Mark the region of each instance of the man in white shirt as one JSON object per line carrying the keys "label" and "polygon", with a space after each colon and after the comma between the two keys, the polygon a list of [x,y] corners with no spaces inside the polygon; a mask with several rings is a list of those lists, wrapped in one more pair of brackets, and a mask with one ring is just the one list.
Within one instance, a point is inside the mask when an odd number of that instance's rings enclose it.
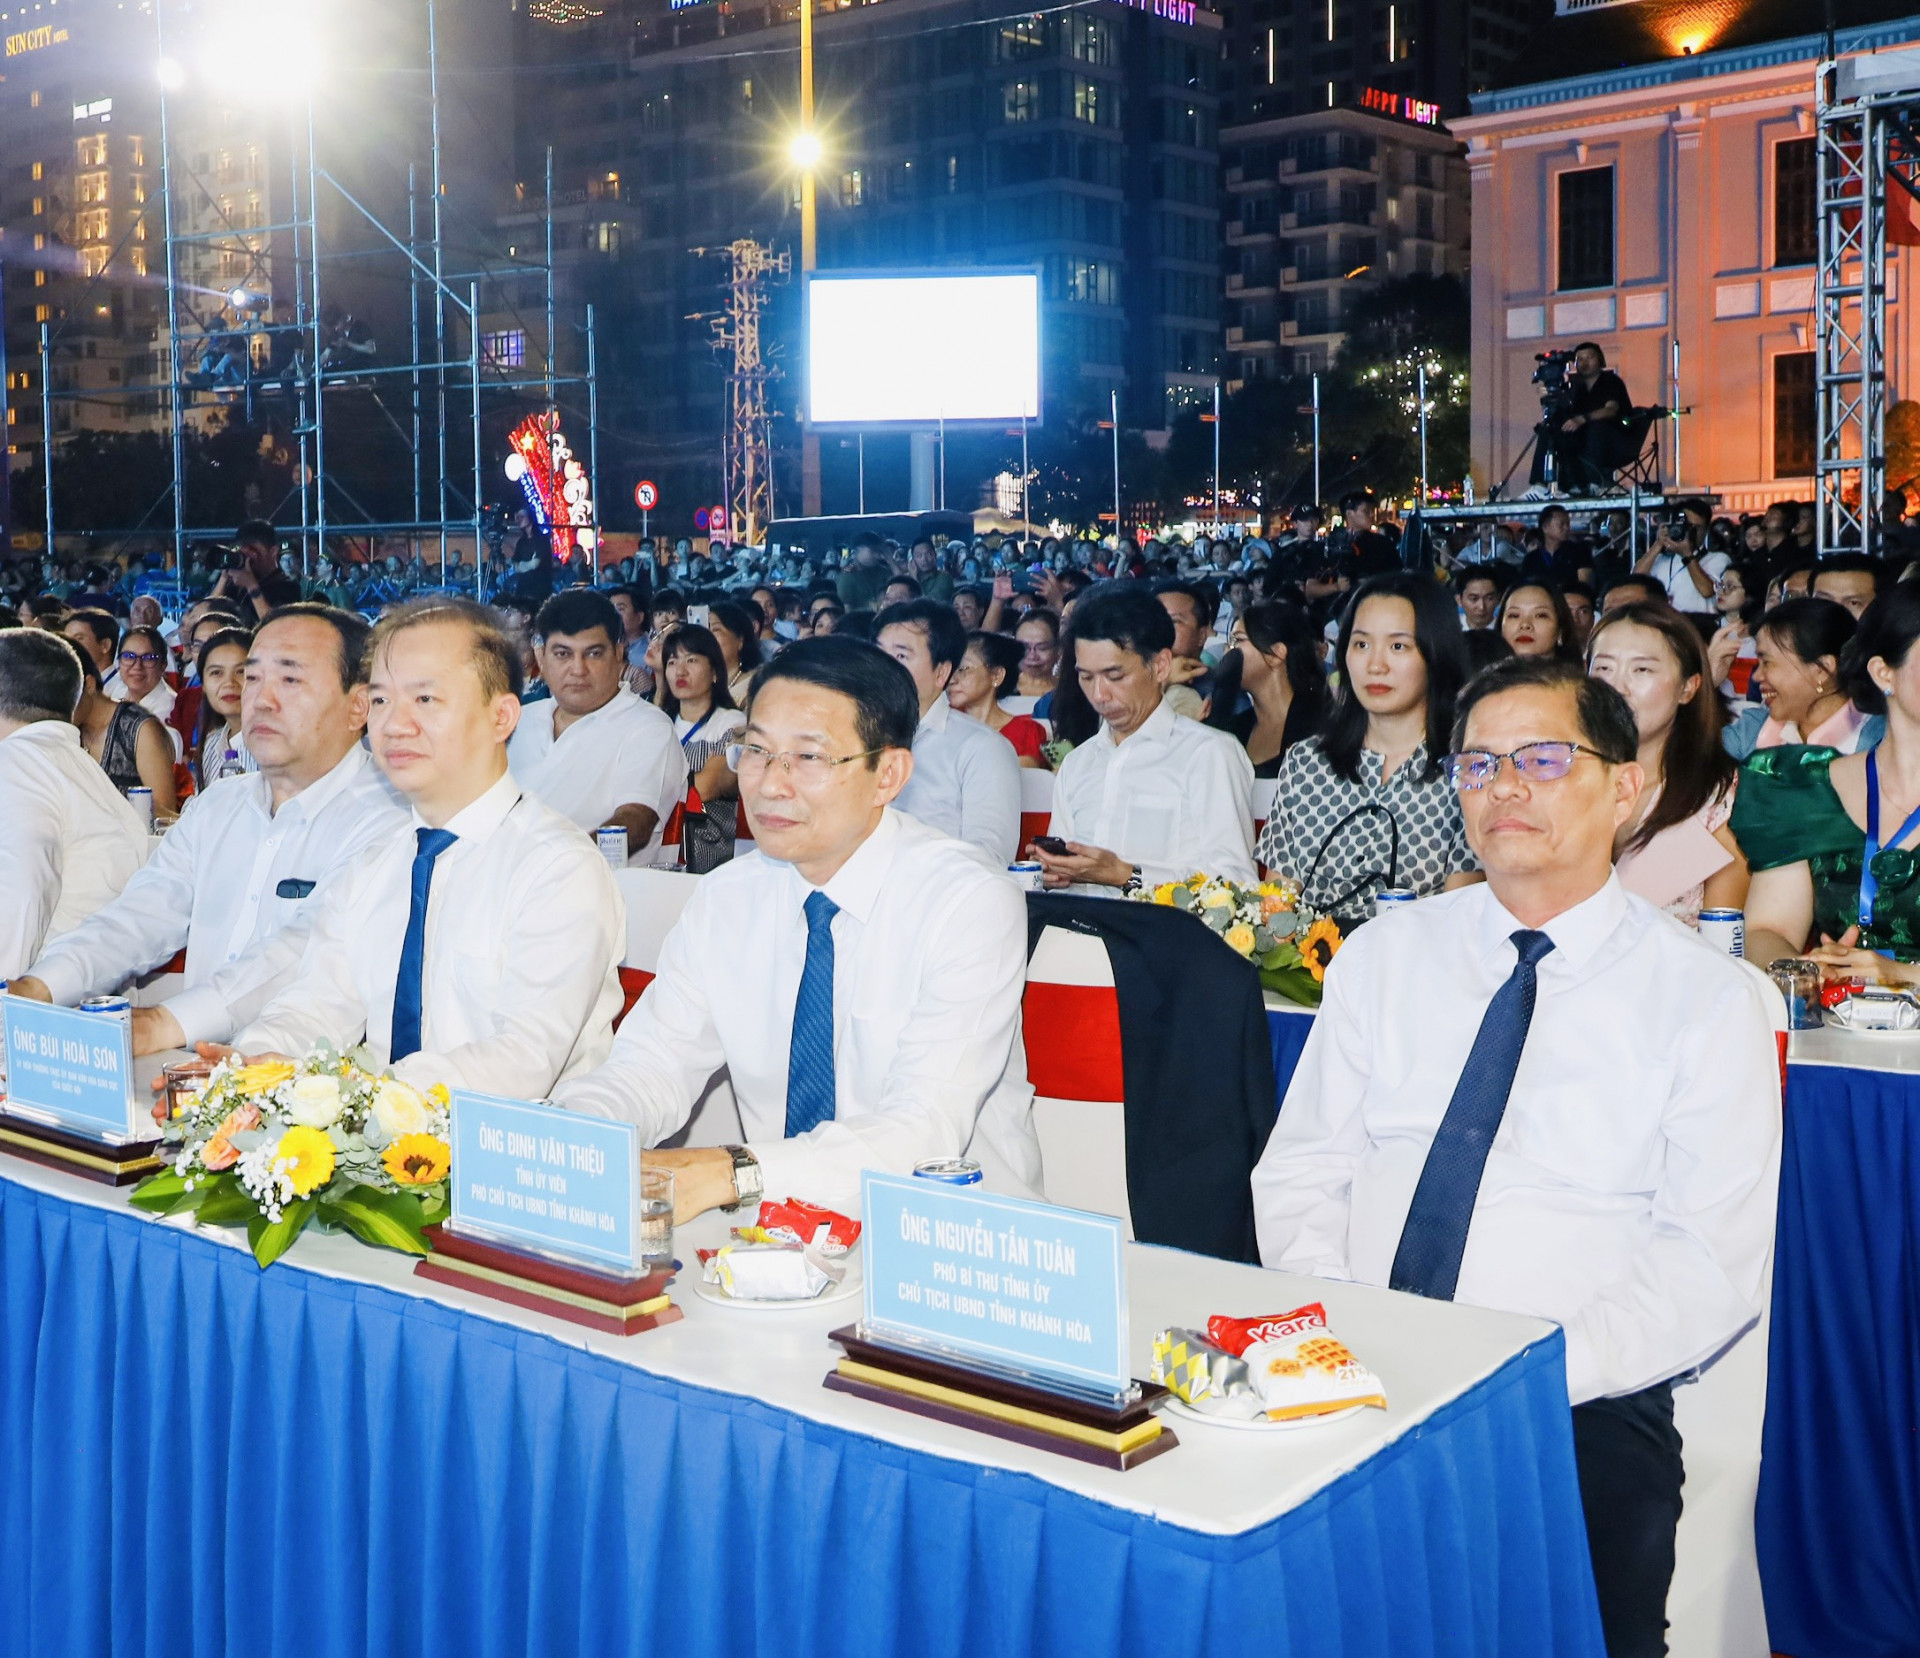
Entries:
{"label": "man in white shirt", "polygon": [[144,824],[81,745],[72,719],[83,685],[80,658],[66,640],[37,628],[0,631],[0,980],[22,974],[47,939],[68,932],[109,901],[139,869],[151,845]]}
{"label": "man in white shirt", "polygon": [[1711,1358],[1757,1319],[1771,1243],[1780,1140],[1780,1078],[1772,1025],[1757,977],[1621,887],[1611,871],[1615,830],[1631,818],[1643,786],[1634,719],[1624,699],[1571,663],[1526,657],[1486,668],[1462,697],[1450,768],[1485,882],[1415,904],[1359,928],[1330,967],[1323,1006],[1252,1184],[1262,1259],[1269,1267],[1379,1285],[1552,1319],[1563,1325],[1577,1459],[1608,1650],[1612,1658],[1661,1653],[1683,1467],[1672,1415],[1671,1381]]}
{"label": "man in white shirt", "polygon": [[624,908],[607,863],[577,827],[522,791],[507,769],[507,744],[520,713],[518,652],[483,606],[435,597],[392,610],[375,629],[371,646],[369,736],[375,762],[412,807],[411,820],[378,841],[324,894],[298,974],[233,1043],[242,1053],[302,1054],[323,1040],[344,1051],[365,1039],[375,1063],[420,1086],[441,1083],[534,1100],[605,1057],[621,998],[615,970],[625,942]]}
{"label": "man in white shirt", "polygon": [[973,1156],[995,1190],[1036,1196],[1042,1179],[1020,1026],[1027,934],[1022,892],[982,853],[891,809],[911,775],[919,703],[910,677],[866,643],[828,637],[792,644],[761,671],[735,765],[758,850],[705,876],[661,952],[658,975],[623,1024],[605,1067],[554,1090],[557,1104],[637,1123],[648,1146],[679,1130],[715,1071],[727,1066],[749,1145],[650,1154],[676,1172],[676,1213],[682,1221],[711,1208],[793,1196],[857,1213],[862,1169],[907,1173],[925,1159]]}
{"label": "man in white shirt", "polygon": [[932,600],[916,599],[888,606],[877,615],[874,638],[880,649],[905,666],[914,681],[921,712],[912,747],[914,765],[909,781],[895,803],[898,809],[957,839],[976,845],[1003,867],[1012,863],[1018,851],[1020,820],[1020,763],[1011,743],[982,723],[951,708],[944,690],[965,655],[967,638],[952,608]]}
{"label": "man in white shirt", "polygon": [[1075,659],[1068,666],[1103,723],[1094,736],[1065,756],[1057,776],[1050,837],[1067,844],[1064,854],[1038,847],[1045,886],[1136,890],[1202,872],[1240,882],[1254,881],[1252,767],[1244,748],[1229,735],[1178,715],[1163,700],[1173,661],[1175,626],[1160,602],[1138,584],[1116,581],[1092,590],[1077,602],[1071,623]]}
{"label": "man in white shirt", "polygon": [[114,990],[187,950],[184,985],[161,1004],[133,1011],[135,1054],[229,1040],[289,982],[299,965],[322,884],[355,863],[366,846],[406,822],[406,814],[360,744],[367,720],[367,624],[355,613],[305,602],[275,611],[251,638],[242,694],[241,729],[260,771],[223,778],[189,802],[179,821],[116,900],[47,948],[13,992],[67,1004]]}
{"label": "man in white shirt", "polygon": [[1654,545],[1633,565],[1635,574],[1649,575],[1661,585],[1673,607],[1683,613],[1707,615],[1717,611],[1716,583],[1732,562],[1726,552],[1700,551],[1701,528],[1685,511],[1678,511],[1660,526]]}
{"label": "man in white shirt", "polygon": [[93,662],[100,675],[103,693],[114,700],[120,700],[117,658],[121,629],[115,618],[105,610],[87,608],[68,612],[60,631],[76,649]]}
{"label": "man in white shirt", "polygon": [[620,616],[609,599],[597,590],[576,588],[561,592],[543,604],[535,624],[536,655],[552,698],[526,705],[508,750],[512,771],[524,789],[590,834],[605,826],[626,829],[631,863],[648,865],[672,861],[660,844],[671,812],[686,796],[688,766],[668,715],[622,684],[626,665]]}

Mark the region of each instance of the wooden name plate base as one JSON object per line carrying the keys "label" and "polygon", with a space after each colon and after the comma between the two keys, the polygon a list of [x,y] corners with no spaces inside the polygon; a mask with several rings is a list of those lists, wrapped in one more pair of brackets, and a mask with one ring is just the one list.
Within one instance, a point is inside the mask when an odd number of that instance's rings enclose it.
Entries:
{"label": "wooden name plate base", "polygon": [[1178,1446],[1178,1439],[1149,1408],[1167,1389],[1156,1384],[1141,1383],[1141,1398],[1124,1407],[1109,1407],[966,1368],[950,1361],[879,1344],[863,1337],[858,1326],[849,1325],[829,1334],[848,1354],[824,1379],[825,1388],[1122,1472]]}
{"label": "wooden name plate base", "polygon": [[608,1274],[487,1243],[434,1224],[422,1230],[434,1253],[416,1263],[414,1275],[615,1335],[630,1336],[681,1320],[684,1314],[666,1293],[677,1269],[656,1270],[634,1278]]}
{"label": "wooden name plate base", "polygon": [[157,1140],[145,1140],[116,1145],[45,1125],[14,1113],[0,1111],[0,1151],[76,1176],[116,1187],[130,1185],[164,1169]]}

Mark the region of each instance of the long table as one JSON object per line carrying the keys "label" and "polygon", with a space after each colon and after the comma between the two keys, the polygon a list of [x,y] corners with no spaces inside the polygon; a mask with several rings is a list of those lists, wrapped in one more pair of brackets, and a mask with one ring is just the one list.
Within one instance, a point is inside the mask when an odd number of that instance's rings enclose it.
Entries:
{"label": "long table", "polygon": [[[859,1305],[761,1313],[711,1306],[680,1283],[684,1322],[622,1341],[412,1278],[407,1259],[311,1232],[264,1274],[231,1236],[140,1215],[116,1192],[0,1158],[0,1652],[564,1654],[1127,1654],[1601,1654],[1573,1464],[1560,1332],[1546,1323],[1134,1246],[1129,1251],[1131,1342],[1141,1372],[1155,1327],[1324,1300],[1337,1329],[1381,1374],[1392,1408],[1296,1432],[1258,1433],[1180,1422],[1178,1450],[1121,1475],[825,1391],[829,1331]],[[723,1223],[706,1216],[678,1238],[682,1258]]]}

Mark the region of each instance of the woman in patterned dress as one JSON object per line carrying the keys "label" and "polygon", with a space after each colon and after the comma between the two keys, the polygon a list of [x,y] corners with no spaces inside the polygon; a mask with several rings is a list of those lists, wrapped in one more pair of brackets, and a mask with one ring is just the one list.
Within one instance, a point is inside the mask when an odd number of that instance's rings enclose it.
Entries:
{"label": "woman in patterned dress", "polygon": [[1383,888],[1410,889],[1422,897],[1481,877],[1466,840],[1458,799],[1441,766],[1450,744],[1454,702],[1467,676],[1465,649],[1453,602],[1439,585],[1422,575],[1404,571],[1370,579],[1357,588],[1342,616],[1335,657],[1341,673],[1325,731],[1287,750],[1275,807],[1256,848],[1257,861],[1301,884],[1304,902],[1349,927],[1371,916],[1375,894]]}
{"label": "woman in patterned dress", "polygon": [[671,719],[688,762],[689,789],[682,818],[681,846],[683,866],[693,873],[704,873],[733,858],[737,831],[738,781],[727,762],[726,750],[744,724],[745,716],[735,707],[728,687],[729,665],[714,634],[704,626],[689,624],[675,628],[664,640],[659,702]]}

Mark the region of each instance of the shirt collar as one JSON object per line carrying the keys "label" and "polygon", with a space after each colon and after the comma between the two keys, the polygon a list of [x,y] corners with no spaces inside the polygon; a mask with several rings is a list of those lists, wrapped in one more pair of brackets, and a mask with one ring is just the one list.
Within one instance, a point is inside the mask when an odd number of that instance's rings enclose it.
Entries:
{"label": "shirt collar", "polygon": [[[639,700],[634,692],[622,683],[606,704],[588,714],[578,717],[566,728],[569,732],[599,722],[611,721],[625,711],[629,705]],[[553,742],[562,741],[566,733],[553,729],[560,708],[555,700],[549,726]]]}
{"label": "shirt collar", "polygon": [[[332,801],[357,782],[371,761],[362,745],[356,741],[333,768],[288,800],[282,812],[296,811],[309,822]],[[262,773],[253,773],[255,803],[264,816],[273,817],[271,784]]]}
{"label": "shirt collar", "polygon": [[[863,924],[869,920],[896,855],[901,829],[899,815],[891,808],[885,808],[878,826],[821,889],[839,910],[846,911]],[[794,908],[801,909],[815,888],[791,867]]]}
{"label": "shirt collar", "polygon": [[[1594,894],[1536,928],[1552,939],[1555,947],[1550,959],[1560,961],[1568,970],[1578,970],[1593,958],[1629,912],[1626,893],[1613,873]],[[1478,942],[1482,960],[1509,972],[1515,959],[1510,934],[1526,927],[1500,901],[1489,884],[1481,911]]]}
{"label": "shirt collar", "polygon": [[[1149,716],[1125,741],[1129,745],[1144,742],[1149,745],[1162,744],[1170,741],[1174,732],[1175,711],[1164,699]],[[1109,747],[1118,748],[1119,744],[1106,722],[1102,721],[1099,734]]]}
{"label": "shirt collar", "polygon": [[920,719],[918,731],[936,734],[945,732],[952,709],[947,697],[943,692]]}
{"label": "shirt collar", "polygon": [[[522,797],[522,792],[509,770],[478,797],[451,817],[444,827],[463,842],[484,843],[499,827]],[[428,827],[415,808],[411,814],[412,828],[417,829]]]}
{"label": "shirt collar", "polygon": [[41,742],[63,745],[79,746],[80,736],[79,729],[68,720],[45,719],[33,721],[23,725],[9,735],[8,740],[22,739],[32,742]]}

